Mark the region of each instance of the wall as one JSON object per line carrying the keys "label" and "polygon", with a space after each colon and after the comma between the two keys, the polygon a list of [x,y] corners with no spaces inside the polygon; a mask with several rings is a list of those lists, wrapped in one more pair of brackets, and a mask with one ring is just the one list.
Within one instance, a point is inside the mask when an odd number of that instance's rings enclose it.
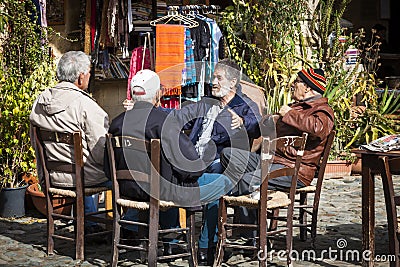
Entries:
{"label": "wall", "polygon": [[79,21],[80,11],[80,0],[65,0],[64,13],[64,24],[58,25],[48,25],[52,28],[61,36],[54,34],[50,34],[49,39],[50,46],[53,48],[53,52],[56,58],[60,58],[62,54],[68,51],[73,50],[82,50],[81,41],[77,39],[80,37]]}
{"label": "wall", "polygon": [[96,100],[99,105],[108,113],[110,121],[118,115],[124,111],[122,102],[126,99],[127,81],[126,79],[116,79],[114,80],[110,80],[98,81],[96,80],[91,88],[92,95]]}

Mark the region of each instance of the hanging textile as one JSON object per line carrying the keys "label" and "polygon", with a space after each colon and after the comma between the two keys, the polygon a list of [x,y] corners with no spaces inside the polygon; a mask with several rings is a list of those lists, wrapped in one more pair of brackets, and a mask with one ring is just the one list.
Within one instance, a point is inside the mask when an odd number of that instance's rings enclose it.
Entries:
{"label": "hanging textile", "polygon": [[180,108],[180,104],[179,97],[167,97],[169,98],[164,98],[160,99],[160,103],[163,108],[175,109],[179,109]]}
{"label": "hanging textile", "polygon": [[184,67],[184,49],[185,27],[182,25],[158,24],[156,26],[156,65],[155,69],[160,77],[162,87],[164,95],[181,95],[182,72]]}
{"label": "hanging textile", "polygon": [[[127,86],[127,99],[131,101],[131,97],[130,84],[133,77],[138,71],[142,70],[142,66],[143,56],[144,47],[136,47],[132,52],[132,54],[130,62],[130,69]],[[146,49],[145,51],[143,69],[151,69],[150,49]]]}

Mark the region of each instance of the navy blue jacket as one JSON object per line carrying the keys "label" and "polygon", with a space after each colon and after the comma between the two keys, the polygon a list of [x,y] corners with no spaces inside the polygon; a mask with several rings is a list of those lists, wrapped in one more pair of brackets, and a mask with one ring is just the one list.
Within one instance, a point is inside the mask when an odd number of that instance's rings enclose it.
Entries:
{"label": "navy blue jacket", "polygon": [[[240,92],[238,92],[232,100],[224,108],[218,115],[215,121],[211,135],[212,142],[210,142],[207,148],[207,153],[215,153],[214,158],[219,158],[221,150],[225,147],[232,147],[250,150],[250,141],[260,136],[259,122],[261,118],[257,104],[245,95]],[[172,110],[171,112],[178,120],[182,128],[191,130],[189,137],[193,144],[196,144],[201,134],[203,120],[210,108],[214,105],[219,105],[220,101],[216,98],[212,97],[203,97],[201,101],[187,105],[178,110]],[[228,108],[232,110],[244,120],[244,127],[231,130],[232,114],[227,110]]]}

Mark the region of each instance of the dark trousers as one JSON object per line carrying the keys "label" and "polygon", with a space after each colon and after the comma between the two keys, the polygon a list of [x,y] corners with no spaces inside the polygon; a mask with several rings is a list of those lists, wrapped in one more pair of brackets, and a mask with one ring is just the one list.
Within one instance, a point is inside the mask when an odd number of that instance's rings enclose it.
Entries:
{"label": "dark trousers", "polygon": [[[261,171],[260,164],[261,162],[259,154],[235,148],[225,148],[222,152],[220,161],[225,170],[224,174],[232,180],[236,181],[236,185],[232,191],[232,195],[246,195],[252,193],[261,183]],[[281,176],[268,181],[268,190],[287,191],[291,186],[292,176]],[[240,223],[247,224],[256,224],[258,219],[257,210],[240,207],[239,210],[239,217]],[[272,164],[270,168],[271,171],[285,167],[284,165],[278,164]],[[297,182],[297,189],[305,186],[299,179]],[[244,235],[246,237],[254,237],[257,231],[253,231],[250,236]]]}

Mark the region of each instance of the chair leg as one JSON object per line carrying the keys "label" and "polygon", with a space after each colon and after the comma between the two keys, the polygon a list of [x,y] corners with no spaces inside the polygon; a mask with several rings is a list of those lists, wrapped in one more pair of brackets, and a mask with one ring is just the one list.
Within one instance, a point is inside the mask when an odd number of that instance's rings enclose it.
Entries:
{"label": "chair leg", "polygon": [[319,198],[314,200],[314,204],[311,221],[311,245],[314,249],[315,247],[315,242],[317,234],[317,230],[318,214],[319,202]]}
{"label": "chair leg", "polygon": [[218,224],[218,234],[219,236],[216,249],[216,253],[213,265],[214,267],[221,266],[224,255],[224,247],[226,239],[226,232],[225,225],[227,221],[227,207],[225,201],[221,198],[219,201],[219,209],[218,214],[219,212],[218,219],[219,217]]}
{"label": "chair leg", "polygon": [[[299,208],[299,222],[301,225],[303,224],[307,224],[307,213],[304,208]],[[307,239],[307,226],[301,226],[300,227],[300,240],[302,241],[306,241]],[[300,193],[300,205],[307,205],[307,193]]]}
{"label": "chair leg", "polygon": [[270,215],[271,215],[271,218],[270,223],[268,228],[271,232],[272,231],[277,229],[278,221],[279,220],[273,218],[277,218],[279,215],[279,208],[275,208],[277,209],[273,209]]}
{"label": "chair leg", "polygon": [[75,227],[75,231],[76,237],[75,235],[76,247],[76,259],[79,260],[84,260],[84,240],[85,236],[84,227],[84,202],[83,198],[78,198],[76,202],[76,216]]}
{"label": "chair leg", "polygon": [[156,200],[152,198],[150,198],[149,227],[149,234],[148,255],[148,266],[151,267],[156,267],[157,265],[157,250],[158,234],[159,214],[158,209],[158,205],[157,205],[151,202]]}
{"label": "chair leg", "polygon": [[286,243],[287,261],[287,266],[293,266],[291,259],[293,238],[293,204],[291,204],[288,209],[287,212],[287,228]]}
{"label": "chair leg", "polygon": [[112,259],[111,263],[112,267],[116,267],[118,263],[119,251],[117,246],[119,245],[120,241],[121,226],[119,222],[121,215],[120,207],[117,206],[117,210],[114,210],[113,229],[114,229],[113,234],[112,255]]}
{"label": "chair leg", "polygon": [[197,262],[197,254],[195,242],[195,212],[190,211],[186,211],[187,213],[187,225],[189,230],[187,232],[187,237],[188,249],[191,255],[189,261],[189,266],[191,267],[195,267],[198,265]]}
{"label": "chair leg", "polygon": [[258,248],[259,264],[260,267],[266,267],[267,265],[267,213],[266,206],[265,204],[261,204],[259,210],[258,209],[259,215],[259,233]]}
{"label": "chair leg", "polygon": [[47,199],[47,208],[48,206],[47,213],[47,255],[53,255],[54,253],[54,239],[53,237],[55,229],[54,226],[54,219],[52,215],[53,211],[52,201],[50,197],[49,196],[45,199]]}

